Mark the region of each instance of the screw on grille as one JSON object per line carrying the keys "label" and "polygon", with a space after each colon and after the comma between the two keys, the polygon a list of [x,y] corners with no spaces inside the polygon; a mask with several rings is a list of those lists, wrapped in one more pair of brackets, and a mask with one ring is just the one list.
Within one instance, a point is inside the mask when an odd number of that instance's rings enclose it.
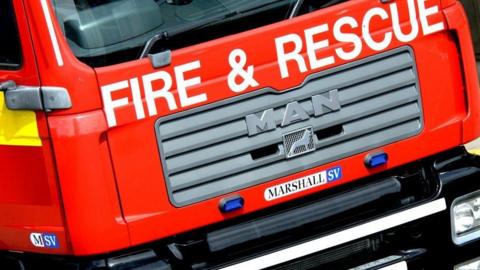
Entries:
{"label": "screw on grille", "polygon": [[286,150],[286,158],[290,158],[294,157],[311,152],[315,150],[314,137],[313,127],[310,126],[305,128],[287,133],[283,135],[284,146]]}

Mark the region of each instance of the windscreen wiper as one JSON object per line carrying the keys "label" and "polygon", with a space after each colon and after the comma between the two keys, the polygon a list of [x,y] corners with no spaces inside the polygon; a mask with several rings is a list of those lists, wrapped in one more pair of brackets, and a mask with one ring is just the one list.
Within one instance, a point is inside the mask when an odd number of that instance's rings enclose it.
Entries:
{"label": "windscreen wiper", "polygon": [[156,43],[160,41],[167,41],[168,39],[177,35],[200,29],[210,25],[215,24],[224,20],[225,19],[235,15],[231,13],[225,15],[219,16],[196,22],[197,23],[188,24],[187,26],[174,29],[170,31],[164,31],[151,37],[149,40],[147,40],[141,53],[139,58],[142,59],[148,56],[151,50]]}
{"label": "windscreen wiper", "polygon": [[259,9],[275,4],[275,2],[271,2],[260,5],[258,5],[241,10],[234,11],[229,13],[218,16],[216,16],[203,20],[192,23],[185,26],[176,28],[169,31],[163,31],[160,33],[153,36],[148,40],[146,42],[140,55],[141,60],[149,55],[151,50],[156,43],[161,41],[166,42],[168,39],[177,35],[204,28],[211,25],[217,24],[221,22],[225,22],[227,20],[238,19],[244,16],[248,16],[252,11],[258,12]]}
{"label": "windscreen wiper", "polygon": [[294,5],[290,13],[289,18],[290,19],[294,18],[295,17],[299,14],[300,10],[303,5],[304,0],[297,0]]}

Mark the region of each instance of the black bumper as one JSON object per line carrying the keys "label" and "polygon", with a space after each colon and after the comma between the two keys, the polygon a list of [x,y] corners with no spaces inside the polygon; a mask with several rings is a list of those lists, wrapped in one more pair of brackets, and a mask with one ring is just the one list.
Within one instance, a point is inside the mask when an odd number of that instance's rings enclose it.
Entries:
{"label": "black bumper", "polygon": [[[271,267],[268,269],[348,269],[360,266],[364,269],[379,269],[405,261],[409,269],[452,269],[457,265],[480,256],[480,241],[474,241],[459,246],[454,244],[452,240],[450,207],[456,198],[480,190],[480,159],[465,152],[462,147],[418,162],[418,164],[410,164],[399,170],[372,180],[367,180],[362,186],[349,189],[362,193],[370,184],[377,189],[367,197],[363,197],[364,205],[360,204],[356,207],[350,208],[353,202],[361,202],[362,197],[353,200],[350,191],[340,192],[337,196],[346,200],[340,203],[347,206],[341,214],[331,210],[332,217],[322,217],[317,226],[325,228],[318,231],[329,231],[325,233],[319,233],[296,243],[285,244],[282,248],[288,248],[346,230],[376,220],[382,220],[392,215],[413,209],[420,206],[442,201],[447,207],[443,210],[359,239]],[[303,230],[315,231],[315,221],[309,225],[302,225]],[[296,238],[300,238],[299,233],[290,229],[289,234]],[[319,206],[330,199],[324,199],[313,204]],[[300,212],[308,205],[295,210]],[[269,237],[261,237],[265,242]],[[324,212],[316,211],[319,216]],[[329,230],[329,222],[333,224]],[[263,226],[256,226],[261,230]],[[232,242],[236,237],[231,237]],[[396,184],[400,183],[400,189]],[[329,206],[319,207],[323,209]]]}
{"label": "black bumper", "polygon": [[[93,258],[74,258],[43,256],[24,254],[0,254],[0,269],[73,269],[77,270],[124,269],[230,269],[258,269],[266,267],[270,269],[345,269],[362,266],[357,269],[379,269],[394,264],[407,264],[409,269],[452,269],[456,265],[480,256],[480,240],[458,246],[453,243],[451,235],[450,206],[455,198],[480,190],[480,158],[469,154],[462,148],[457,148],[372,177],[284,205],[258,213],[126,251]],[[352,230],[371,223],[380,224],[402,214],[405,222],[358,236],[349,236],[344,232],[366,232],[361,230]],[[311,252],[301,253],[286,260],[270,263],[265,263],[271,254],[279,254],[283,251],[295,250],[298,245],[312,248]],[[435,204],[438,209],[427,215],[409,218],[409,214],[416,215],[412,211]],[[317,243],[318,239],[329,239],[339,243],[323,248],[307,243]],[[256,260],[262,262],[256,266],[248,263]],[[339,237],[347,237],[349,241],[338,241]]]}

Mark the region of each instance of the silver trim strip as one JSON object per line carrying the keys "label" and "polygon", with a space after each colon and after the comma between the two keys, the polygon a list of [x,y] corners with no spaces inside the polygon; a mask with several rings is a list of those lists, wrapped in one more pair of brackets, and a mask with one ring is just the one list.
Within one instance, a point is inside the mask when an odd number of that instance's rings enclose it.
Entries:
{"label": "silver trim strip", "polygon": [[294,246],[268,254],[246,261],[223,268],[223,270],[227,270],[262,269],[283,263],[333,247],[383,231],[429,216],[447,209],[445,198],[441,198],[432,202],[426,203],[401,212],[397,213],[378,219],[332,234],[322,237]]}
{"label": "silver trim strip", "polygon": [[406,262],[404,261],[382,268],[378,270],[408,270],[408,266]]}
{"label": "silver trim strip", "polygon": [[62,67],[64,64],[63,58],[60,49],[57,37],[55,32],[53,23],[50,11],[47,2],[47,0],[41,0],[41,3],[45,18],[50,36],[51,41],[56,58],[57,63],[59,67]]}

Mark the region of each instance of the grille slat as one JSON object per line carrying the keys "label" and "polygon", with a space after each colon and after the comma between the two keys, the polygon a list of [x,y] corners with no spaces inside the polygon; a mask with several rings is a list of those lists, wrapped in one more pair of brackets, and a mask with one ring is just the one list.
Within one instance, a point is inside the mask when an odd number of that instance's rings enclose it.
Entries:
{"label": "grille slat", "polygon": [[[342,123],[381,111],[388,107],[393,107],[414,101],[417,95],[413,87],[409,87],[393,92],[392,92],[345,107],[340,111],[336,113],[331,113],[318,118],[312,118],[308,121],[300,122],[291,125],[285,128],[265,133],[252,137],[245,136],[193,151],[167,159],[166,164],[172,173],[220,160],[232,155],[237,155],[275,143],[281,142],[283,133],[289,132],[308,125],[312,125],[315,130]],[[284,109],[280,109],[276,115],[280,119],[283,114]],[[310,108],[304,105],[307,110]],[[342,100],[341,94],[339,99]]]}
{"label": "grille slat", "polygon": [[[248,134],[244,119],[239,119],[225,124],[216,126],[208,129],[178,137],[174,139],[165,140],[163,144],[164,150],[164,155],[167,157],[179,154],[183,152],[190,151],[203,147],[242,136]],[[343,106],[396,89],[402,86],[415,84],[415,77],[412,70],[402,70],[402,71],[380,78],[376,80],[370,81],[342,89],[339,94]],[[284,112],[284,108],[280,108],[276,114],[278,117],[277,122],[281,122],[281,116]],[[311,113],[312,109],[311,103],[303,102],[304,107]]]}
{"label": "grille slat", "polygon": [[[212,197],[261,183],[269,180],[274,179],[312,167],[337,160],[343,157],[348,156],[352,153],[352,149],[360,149],[360,152],[373,148],[381,146],[389,142],[394,138],[396,140],[402,139],[411,134],[411,130],[420,128],[422,123],[418,120],[414,120],[392,128],[386,129],[378,133],[348,141],[334,146],[318,150],[311,154],[299,157],[295,159],[285,160],[239,174],[213,182],[209,182],[202,185],[197,185],[174,192],[176,202],[191,203],[193,198],[198,198],[198,194],[211,194]],[[254,181],[245,181],[254,179]],[[357,145],[365,145],[360,147]]]}
{"label": "grille slat", "polygon": [[[418,134],[422,129],[423,121],[419,90],[414,61],[413,52],[406,47],[394,51],[311,76],[301,87],[282,93],[274,92],[267,89],[258,91],[253,95],[245,95],[227,102],[221,102],[159,120],[156,127],[165,175],[172,202],[176,205],[183,206],[267,181],[343,158]],[[327,136],[314,137],[316,151],[286,160],[282,135],[312,125],[314,132],[321,134],[323,130],[338,126],[338,132]],[[274,108],[274,114],[278,127],[273,130],[249,137],[245,117],[250,114],[262,115],[263,110]],[[328,97],[328,91],[337,90],[341,109],[315,118],[311,97],[315,95],[324,95]],[[311,117],[307,120],[294,123],[284,127],[280,126],[286,104],[296,100]],[[252,152],[260,150],[264,147],[270,147],[270,152],[258,158],[252,158]],[[275,144],[279,151],[274,152]]]}
{"label": "grille slat", "polygon": [[241,118],[249,114],[258,112],[269,108],[282,106],[292,100],[299,100],[307,98],[317,93],[319,89],[337,89],[342,88],[385,75],[408,68],[412,62],[411,54],[397,54],[387,58],[381,59],[361,65],[353,65],[341,74],[335,73],[323,76],[322,80],[312,80],[303,87],[302,94],[295,91],[289,91],[279,95],[278,93],[272,92],[234,103],[235,108],[234,110],[229,106],[221,106],[209,109],[200,114],[194,114],[179,118],[166,122],[160,126],[159,132],[164,140],[193,132],[198,130],[203,129],[207,126],[212,126],[232,120]]}
{"label": "grille slat", "polygon": [[[250,169],[257,166],[261,166],[283,159],[285,154],[282,148],[280,151],[273,155],[264,158],[260,160],[253,160],[249,154],[246,154],[209,165],[189,170],[185,173],[175,174],[170,177],[173,190],[182,189],[194,184],[204,183],[210,181],[236,173]],[[394,109],[374,116],[374,118],[361,119],[344,125],[342,134],[326,139],[317,142],[317,147],[323,147],[367,134],[379,130],[411,120],[418,118],[421,109],[414,103],[407,106]],[[231,168],[235,168],[234,172]],[[202,181],[198,181],[199,177]]]}

